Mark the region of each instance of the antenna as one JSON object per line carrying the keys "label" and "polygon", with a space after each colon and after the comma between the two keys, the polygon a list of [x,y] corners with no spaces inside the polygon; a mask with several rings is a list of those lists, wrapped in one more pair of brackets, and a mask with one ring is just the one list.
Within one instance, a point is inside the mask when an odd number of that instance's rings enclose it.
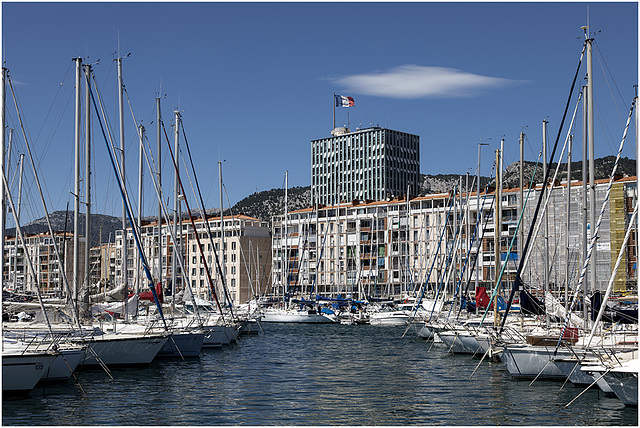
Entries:
{"label": "antenna", "polygon": [[589,6],[587,3],[587,29],[590,25]]}

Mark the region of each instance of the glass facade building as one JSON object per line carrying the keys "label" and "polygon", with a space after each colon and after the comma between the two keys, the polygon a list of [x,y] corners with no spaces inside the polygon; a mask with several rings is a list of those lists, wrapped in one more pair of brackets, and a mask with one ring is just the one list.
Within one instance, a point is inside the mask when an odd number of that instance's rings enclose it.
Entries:
{"label": "glass facade building", "polygon": [[311,183],[313,200],[325,205],[343,202],[374,200],[378,201],[410,194],[418,195],[420,167],[419,136],[403,132],[377,127],[350,132],[347,128],[336,128],[330,137],[311,141]]}

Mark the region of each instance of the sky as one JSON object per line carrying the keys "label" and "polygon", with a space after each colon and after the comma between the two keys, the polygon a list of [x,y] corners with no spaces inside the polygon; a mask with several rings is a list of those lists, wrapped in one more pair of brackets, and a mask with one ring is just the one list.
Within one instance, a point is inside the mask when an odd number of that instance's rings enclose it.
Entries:
{"label": "sky", "polygon": [[[594,38],[595,157],[616,155],[638,78],[638,10],[636,2],[494,3],[373,2],[277,3],[66,2],[60,3],[2,2],[2,52],[50,212],[73,207],[74,133],[74,57],[93,64],[109,127],[119,148],[117,70],[114,58],[122,57],[125,98],[124,124],[127,185],[133,205],[137,206],[138,148],[137,123],[145,126],[153,157],[156,149],[155,102],[160,95],[163,122],[173,145],[173,111],[179,110],[206,208],[219,207],[218,161],[223,161],[224,206],[232,205],[255,192],[283,187],[286,170],[290,187],[311,184],[311,140],[328,137],[333,127],[333,93],[353,97],[355,106],[335,109],[336,125],[352,129],[380,126],[420,136],[420,171],[424,174],[476,174],[479,142],[489,143],[481,152],[481,175],[489,175],[501,139],[505,140],[505,165],[519,160],[518,137],[525,132],[525,160],[536,161],[542,145],[542,121],[548,121],[548,144],[555,142],[583,45],[585,24]],[[92,212],[120,216],[122,205],[104,140],[93,112]],[[17,199],[16,169],[20,153],[27,153],[11,90],[7,89],[6,127],[13,129],[8,175]],[[25,162],[22,223],[44,216],[29,162]],[[163,192],[173,208],[173,171],[163,136]],[[155,191],[145,169],[143,215],[156,215]],[[582,158],[581,112],[575,126],[574,161]],[[623,156],[635,158],[635,128],[632,124]],[[183,171],[182,176],[191,208],[198,206]],[[576,104],[576,93],[569,106],[568,124]],[[586,67],[582,65],[578,85],[583,85]],[[182,140],[182,158],[189,162]],[[566,139],[566,124],[559,144]]]}

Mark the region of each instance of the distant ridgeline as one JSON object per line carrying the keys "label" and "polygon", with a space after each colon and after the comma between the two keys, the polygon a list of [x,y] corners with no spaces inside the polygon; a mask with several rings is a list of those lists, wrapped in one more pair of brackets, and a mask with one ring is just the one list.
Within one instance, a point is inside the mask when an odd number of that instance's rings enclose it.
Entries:
{"label": "distant ridgeline", "polygon": [[[239,201],[232,209],[223,211],[225,216],[242,214],[270,222],[273,215],[280,215],[284,213],[284,189],[280,188],[257,192]],[[115,231],[121,229],[121,218],[98,214],[92,214],[91,241],[93,247],[101,242],[113,242],[115,238]],[[421,174],[421,182],[420,195],[443,193],[451,191],[459,181],[460,174],[441,174],[437,175]],[[293,211],[311,206],[311,186],[288,188],[288,210]],[[66,211],[58,211],[50,214],[53,228],[57,231],[73,232],[73,214],[70,210],[67,218]],[[609,178],[615,161],[615,156],[609,156],[595,160],[595,179],[602,179]],[[503,184],[505,188],[519,187],[519,162],[514,162],[506,168]],[[636,176],[636,159],[621,158],[617,172],[621,176]],[[23,232],[30,234],[47,232],[46,220],[42,218],[23,226]],[[524,161],[524,182],[528,184],[531,180],[531,176],[535,168],[535,162]],[[582,174],[582,162],[572,162],[571,173],[573,180],[581,180]],[[539,183],[543,180],[542,166],[538,165],[534,182]],[[561,163],[558,177],[563,181],[566,177],[566,163]],[[485,188],[489,181],[489,177],[481,177],[481,188]],[[207,215],[218,213],[219,209],[207,209]],[[14,229],[7,229],[7,235],[12,237],[15,233]],[[81,215],[80,228],[84,232],[84,219]],[[553,173],[558,163],[554,163],[549,165]],[[466,181],[463,174],[462,183],[463,189]],[[470,175],[469,180],[470,186],[474,177]],[[145,219],[153,221],[156,217],[149,217]],[[492,186],[495,180],[491,179]]]}

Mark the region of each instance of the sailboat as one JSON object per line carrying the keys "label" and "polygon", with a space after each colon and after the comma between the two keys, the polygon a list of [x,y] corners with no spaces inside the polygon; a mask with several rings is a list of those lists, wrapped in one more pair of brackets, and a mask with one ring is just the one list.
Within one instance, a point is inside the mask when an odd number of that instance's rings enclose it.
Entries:
{"label": "sailboat", "polygon": [[[608,200],[616,169],[627,133],[636,99],[633,101],[618,153],[597,223],[595,221],[595,187],[591,194],[592,212],[593,216],[591,222],[595,229],[592,234],[573,299],[564,316],[565,323],[552,328],[549,322],[549,314],[552,308],[560,305],[554,305],[553,296],[547,292],[545,306],[547,317],[546,326],[540,326],[540,334],[531,334],[527,336],[527,343],[508,343],[504,345],[501,358],[511,375],[515,378],[540,379],[554,379],[563,380],[567,378],[581,384],[587,382],[579,375],[573,374],[580,363],[594,360],[601,357],[595,348],[603,350],[611,354],[627,353],[637,347],[637,341],[631,344],[625,339],[626,335],[615,328],[607,334],[598,337],[592,342],[594,330],[588,339],[586,335],[580,336],[580,327],[568,327],[572,324],[580,326],[584,321],[571,322],[574,315],[572,311],[583,283]],[[583,50],[587,50],[588,86],[588,94],[592,95],[591,40],[587,38]],[[543,186],[536,210],[537,215],[550,171],[546,171]],[[516,281],[509,300],[509,305],[518,286],[520,270],[516,276]],[[595,277],[595,270],[592,266],[592,282]],[[593,103],[589,99],[588,106],[592,109]],[[533,227],[529,233],[528,245]],[[615,275],[616,267],[611,275]]]}

